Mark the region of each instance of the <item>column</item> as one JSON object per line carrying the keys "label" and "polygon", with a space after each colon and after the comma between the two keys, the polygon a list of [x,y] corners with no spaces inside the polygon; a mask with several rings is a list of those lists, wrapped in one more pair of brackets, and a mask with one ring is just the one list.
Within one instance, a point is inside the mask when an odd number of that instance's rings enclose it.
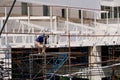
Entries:
{"label": "column", "polygon": [[112,7],[112,19],[114,19],[114,7]]}
{"label": "column", "polygon": [[97,64],[100,62],[101,62],[101,47],[97,46],[92,46],[94,47],[89,47],[89,70],[88,70],[90,74],[89,73],[90,77],[89,75],[89,80],[102,80],[102,76],[101,75],[102,73],[101,64]]}

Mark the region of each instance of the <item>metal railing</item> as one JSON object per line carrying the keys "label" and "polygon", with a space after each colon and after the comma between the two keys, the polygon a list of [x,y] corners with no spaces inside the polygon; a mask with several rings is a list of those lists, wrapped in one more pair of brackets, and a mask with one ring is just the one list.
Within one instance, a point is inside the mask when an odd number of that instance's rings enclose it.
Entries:
{"label": "metal railing", "polygon": [[[48,26],[42,26],[31,23],[30,22],[29,20],[28,22],[28,17],[10,17],[8,21],[4,30],[3,29],[3,34],[1,36],[1,45],[12,45],[19,46],[23,45],[34,46],[34,43],[35,39],[39,34],[49,30],[50,30],[52,29],[48,27],[50,26],[46,27]],[[48,20],[51,18],[49,17],[31,17],[31,20],[35,19],[44,20]],[[4,19],[5,19],[5,17],[2,17],[0,18],[1,22],[0,21],[1,27],[2,27]],[[55,19],[55,17],[52,18]],[[47,21],[46,23],[48,23]],[[49,23],[50,25],[50,22]]]}
{"label": "metal railing", "polygon": [[[18,47],[20,46],[24,47],[25,46],[29,47],[33,46],[34,48],[34,41],[37,36],[41,33],[49,34],[50,36],[48,40],[49,46],[67,46],[70,44],[68,43],[69,41],[74,44],[71,44],[72,47],[72,45],[77,46],[90,46],[95,44],[98,45],[109,45],[113,44],[113,40],[114,41],[118,44],[120,44],[119,37],[119,28],[118,24],[111,24],[113,25],[99,23],[97,22],[93,22],[91,26],[90,23],[86,24],[75,23],[71,22],[63,21],[57,23],[56,18],[57,17],[53,16],[53,20],[51,23],[51,17],[45,17],[31,16],[30,18],[26,17],[10,17],[8,21],[1,37],[1,43],[0,45],[10,45],[14,47]],[[1,17],[0,20],[0,26],[2,27],[5,17]],[[69,38],[69,34],[70,36],[70,41]],[[52,27],[51,25],[52,23]],[[42,23],[43,22],[45,23]]]}

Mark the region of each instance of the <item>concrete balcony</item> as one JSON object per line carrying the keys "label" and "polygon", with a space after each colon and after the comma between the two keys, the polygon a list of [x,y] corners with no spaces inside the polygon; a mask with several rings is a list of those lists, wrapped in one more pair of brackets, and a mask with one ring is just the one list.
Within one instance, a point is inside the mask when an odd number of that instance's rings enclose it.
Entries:
{"label": "concrete balcony", "polygon": [[101,0],[101,5],[106,6],[114,6],[115,2],[115,0]]}
{"label": "concrete balcony", "polygon": [[109,6],[113,7],[120,6],[120,0],[101,0],[100,4],[101,2],[101,5],[105,6]]}

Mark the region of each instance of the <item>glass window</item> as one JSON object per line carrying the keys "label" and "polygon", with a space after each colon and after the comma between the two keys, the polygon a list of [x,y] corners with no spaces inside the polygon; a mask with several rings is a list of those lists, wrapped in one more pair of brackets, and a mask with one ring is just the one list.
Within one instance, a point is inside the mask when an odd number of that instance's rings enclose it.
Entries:
{"label": "glass window", "polygon": [[[101,10],[106,11],[108,11],[108,18],[110,18],[110,16],[111,12],[112,12],[110,7],[102,6],[101,5]],[[105,13],[101,13],[101,18],[105,19],[106,17],[107,19],[107,14]]]}
{"label": "glass window", "polygon": [[81,18],[81,10],[79,10],[79,18]]}
{"label": "glass window", "polygon": [[22,15],[27,15],[28,14],[27,3],[22,3]]}
{"label": "glass window", "polygon": [[44,5],[43,6],[43,16],[48,16],[48,6]]}
{"label": "glass window", "polygon": [[65,18],[66,16],[65,17],[66,13],[65,9],[62,9],[62,17]]}

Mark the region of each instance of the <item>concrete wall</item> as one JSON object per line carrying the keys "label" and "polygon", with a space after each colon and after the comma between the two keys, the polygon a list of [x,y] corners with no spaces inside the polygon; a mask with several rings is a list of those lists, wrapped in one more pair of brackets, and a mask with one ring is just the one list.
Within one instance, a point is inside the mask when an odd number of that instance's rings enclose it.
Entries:
{"label": "concrete wall", "polygon": [[69,12],[69,16],[72,18],[79,18],[79,10],[74,9],[70,9]]}
{"label": "concrete wall", "polygon": [[39,16],[37,15],[42,16],[43,14],[43,9],[42,5],[37,5],[33,4],[30,6],[35,6],[30,8],[31,12],[31,15],[34,16]]}
{"label": "concrete wall", "polygon": [[[10,9],[13,2],[13,0],[0,0],[0,13],[5,14],[5,6],[6,8],[7,13],[8,13]],[[12,14],[19,15],[21,15],[21,3],[20,2],[16,2],[15,6],[17,6],[13,8]]]}
{"label": "concrete wall", "polygon": [[58,16],[62,16],[62,9],[64,8],[60,7],[53,7],[53,15]]}

